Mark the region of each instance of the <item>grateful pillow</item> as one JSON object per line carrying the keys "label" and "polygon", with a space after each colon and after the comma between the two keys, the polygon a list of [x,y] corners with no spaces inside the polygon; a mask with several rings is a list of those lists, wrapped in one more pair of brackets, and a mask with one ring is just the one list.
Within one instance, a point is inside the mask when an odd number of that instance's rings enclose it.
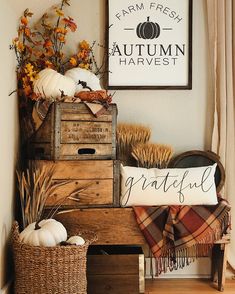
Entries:
{"label": "grateful pillow", "polygon": [[217,164],[215,164],[208,166],[188,168],[172,168],[162,169],[152,168],[150,169],[126,166],[121,166],[121,206],[143,206],[147,205],[151,206],[160,205],[214,205],[218,203],[216,190],[215,179],[214,177]]}

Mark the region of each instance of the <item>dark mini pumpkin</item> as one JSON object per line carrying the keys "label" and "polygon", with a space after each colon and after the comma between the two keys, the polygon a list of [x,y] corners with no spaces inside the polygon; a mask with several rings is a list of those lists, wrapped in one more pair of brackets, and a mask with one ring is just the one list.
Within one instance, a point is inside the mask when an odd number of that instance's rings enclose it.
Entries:
{"label": "dark mini pumpkin", "polygon": [[138,24],[136,31],[138,37],[140,38],[147,39],[151,39],[158,38],[160,34],[160,27],[158,23],[154,23],[149,21],[150,17],[147,17],[147,22],[142,23]]}

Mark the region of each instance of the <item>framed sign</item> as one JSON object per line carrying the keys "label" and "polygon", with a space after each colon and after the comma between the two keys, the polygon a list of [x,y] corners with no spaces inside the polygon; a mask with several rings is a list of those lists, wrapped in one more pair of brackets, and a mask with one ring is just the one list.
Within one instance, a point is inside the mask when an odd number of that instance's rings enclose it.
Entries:
{"label": "framed sign", "polygon": [[108,89],[114,89],[192,89],[192,0],[162,0],[158,1],[142,0],[108,0],[108,47],[109,51],[108,58]]}

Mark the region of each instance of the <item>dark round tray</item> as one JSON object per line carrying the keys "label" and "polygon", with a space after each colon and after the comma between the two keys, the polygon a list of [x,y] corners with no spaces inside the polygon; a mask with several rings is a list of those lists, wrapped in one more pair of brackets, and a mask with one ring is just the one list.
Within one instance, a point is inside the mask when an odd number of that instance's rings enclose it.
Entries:
{"label": "dark round tray", "polygon": [[170,167],[180,168],[195,167],[211,165],[217,162],[217,166],[215,174],[215,183],[217,188],[217,192],[220,192],[224,185],[225,179],[225,170],[222,164],[218,155],[213,152],[209,151],[191,150],[193,151],[188,151],[180,154],[173,158],[170,163],[169,166]]}

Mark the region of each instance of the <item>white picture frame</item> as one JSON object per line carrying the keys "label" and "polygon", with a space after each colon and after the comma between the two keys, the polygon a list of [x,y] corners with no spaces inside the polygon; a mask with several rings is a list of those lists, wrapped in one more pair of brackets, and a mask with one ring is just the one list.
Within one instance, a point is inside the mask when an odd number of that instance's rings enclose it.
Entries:
{"label": "white picture frame", "polygon": [[142,0],[108,0],[108,23],[107,27],[108,39],[107,43],[108,49],[108,89],[192,89],[192,0],[164,0],[158,1]]}

